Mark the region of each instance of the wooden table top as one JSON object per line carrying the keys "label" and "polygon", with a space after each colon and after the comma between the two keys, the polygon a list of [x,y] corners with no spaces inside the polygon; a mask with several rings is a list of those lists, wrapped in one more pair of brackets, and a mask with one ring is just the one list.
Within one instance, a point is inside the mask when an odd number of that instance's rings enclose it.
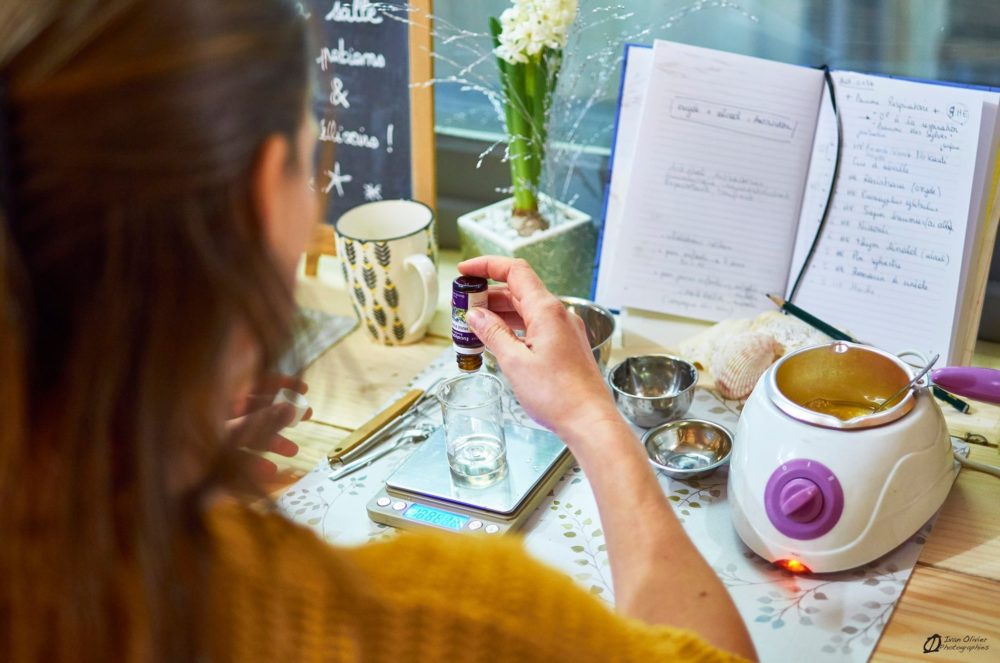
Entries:
{"label": "wooden table top", "polygon": [[[1000,661],[1000,478],[963,469],[942,509],[911,578],[874,653],[872,661],[909,661],[923,656],[923,644],[932,634],[982,638],[990,650],[956,654],[951,660],[943,650],[933,655],[935,660],[978,661]],[[387,347],[374,344],[359,328],[324,354],[307,370],[308,398],[314,410],[314,419],[288,431],[301,448],[298,457],[286,459],[271,455],[283,471],[274,489],[287,485],[316,466],[336,441],[367,421],[392,396],[450,344],[449,316],[438,314],[425,340],[409,346]],[[322,257],[318,277],[300,277],[298,296],[301,305],[350,316],[352,310],[334,257]],[[986,444],[970,444],[972,460],[1000,466],[1000,409],[976,406],[972,415],[947,415],[954,434],[973,431],[986,438]],[[442,251],[441,270],[440,311],[447,311],[456,255]],[[981,342],[977,347],[975,364],[1000,367],[1000,346]],[[616,348],[615,353],[619,358],[655,347],[650,341],[625,333],[627,348]]]}

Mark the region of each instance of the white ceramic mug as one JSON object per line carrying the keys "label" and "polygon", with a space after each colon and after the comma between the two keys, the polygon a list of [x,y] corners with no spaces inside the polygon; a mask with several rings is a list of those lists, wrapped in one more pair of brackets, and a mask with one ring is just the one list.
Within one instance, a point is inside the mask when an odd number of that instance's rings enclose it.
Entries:
{"label": "white ceramic mug", "polygon": [[344,213],[335,224],[337,250],[344,276],[357,316],[375,341],[388,345],[400,345],[415,342],[422,338],[436,310],[438,297],[438,284],[436,268],[437,247],[433,228],[434,212],[422,203],[406,200],[386,200],[362,204]]}

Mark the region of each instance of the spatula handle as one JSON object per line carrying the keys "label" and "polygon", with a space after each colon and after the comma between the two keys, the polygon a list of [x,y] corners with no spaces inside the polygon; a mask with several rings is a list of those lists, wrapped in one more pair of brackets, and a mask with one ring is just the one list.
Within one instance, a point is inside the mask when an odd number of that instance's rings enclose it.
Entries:
{"label": "spatula handle", "polygon": [[932,380],[938,386],[957,395],[989,403],[1000,404],[1000,370],[976,367],[947,367],[932,371]]}

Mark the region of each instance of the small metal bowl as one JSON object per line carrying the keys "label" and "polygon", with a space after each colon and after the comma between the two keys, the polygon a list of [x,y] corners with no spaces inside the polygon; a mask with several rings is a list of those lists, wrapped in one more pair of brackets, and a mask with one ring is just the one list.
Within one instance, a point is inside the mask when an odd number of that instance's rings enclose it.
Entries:
{"label": "small metal bowl", "polygon": [[[559,297],[561,301],[567,310],[578,315],[583,321],[595,360],[603,375],[611,356],[613,338],[616,327],[616,319],[609,310],[587,299],[571,297]],[[499,376],[500,372],[495,357],[489,350],[485,350],[483,355],[485,368],[489,372]]]}
{"label": "small metal bowl", "polygon": [[725,428],[709,421],[694,419],[685,419],[667,423],[647,431],[641,439],[651,464],[672,478],[689,480],[706,477],[728,462],[732,449],[732,434]]}
{"label": "small metal bowl", "polygon": [[650,428],[683,416],[690,408],[698,378],[698,371],[692,364],[680,358],[668,355],[642,355],[628,358],[613,367],[608,374],[607,379],[612,391],[617,407],[630,421],[643,428]]}

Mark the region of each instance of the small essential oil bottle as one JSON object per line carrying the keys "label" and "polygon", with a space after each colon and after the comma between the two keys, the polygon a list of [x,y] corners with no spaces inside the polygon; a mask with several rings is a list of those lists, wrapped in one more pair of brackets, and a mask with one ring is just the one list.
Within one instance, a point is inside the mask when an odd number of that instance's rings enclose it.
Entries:
{"label": "small essential oil bottle", "polygon": [[481,368],[484,347],[481,341],[470,329],[465,317],[471,308],[488,306],[488,283],[485,278],[469,276],[460,276],[453,281],[452,296],[452,337],[459,369],[464,372],[473,372]]}

